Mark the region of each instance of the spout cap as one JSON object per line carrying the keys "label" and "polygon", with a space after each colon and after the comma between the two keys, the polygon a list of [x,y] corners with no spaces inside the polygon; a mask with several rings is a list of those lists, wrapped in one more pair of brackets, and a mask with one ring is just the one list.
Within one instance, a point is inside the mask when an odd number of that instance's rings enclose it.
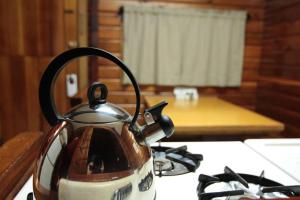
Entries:
{"label": "spout cap", "polygon": [[152,107],[145,110],[145,114],[150,113],[152,118],[154,122],[158,122],[161,119],[162,115],[162,111],[167,104],[168,106],[168,103],[164,101],[161,102],[153,106]]}
{"label": "spout cap", "polygon": [[166,115],[162,115],[160,120],[159,122],[160,126],[164,132],[165,136],[165,137],[169,138],[174,132],[175,128],[174,130],[174,125],[172,120],[167,116]]}
{"label": "spout cap", "polygon": [[174,130],[174,125],[172,121],[168,116],[162,114],[163,109],[169,104],[165,101],[163,101],[145,110],[144,116],[146,121],[147,125],[155,124],[155,123],[159,124],[160,128],[163,132],[164,137],[169,137],[173,134]]}

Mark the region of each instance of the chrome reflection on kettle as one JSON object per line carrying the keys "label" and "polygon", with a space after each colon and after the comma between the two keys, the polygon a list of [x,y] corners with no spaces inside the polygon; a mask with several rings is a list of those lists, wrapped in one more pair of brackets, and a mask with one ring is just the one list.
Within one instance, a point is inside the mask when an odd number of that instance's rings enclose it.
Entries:
{"label": "chrome reflection on kettle", "polygon": [[[92,200],[96,199],[109,200],[116,199],[120,200],[127,199],[134,199],[153,200],[155,196],[155,189],[153,181],[153,162],[149,145],[165,137],[171,136],[174,131],[174,125],[170,118],[161,114],[167,103],[163,102],[145,111],[144,116],[146,124],[141,126],[137,123],[140,107],[140,92],[139,87],[133,75],[123,62],[111,54],[103,50],[95,48],[77,48],[66,51],[53,60],[45,71],[41,79],[39,93],[41,109],[49,124],[54,127],[46,134],[41,147],[34,171],[33,187],[36,199],[70,199],[75,200],[83,199]],[[63,116],[57,113],[53,98],[53,86],[59,73],[69,61],[82,56],[94,56],[103,57],[113,62],[123,70],[132,82],[136,96],[136,107],[134,116],[130,116],[125,110],[107,101],[108,89],[103,83],[95,83],[90,86],[87,93],[89,103],[78,105]]]}

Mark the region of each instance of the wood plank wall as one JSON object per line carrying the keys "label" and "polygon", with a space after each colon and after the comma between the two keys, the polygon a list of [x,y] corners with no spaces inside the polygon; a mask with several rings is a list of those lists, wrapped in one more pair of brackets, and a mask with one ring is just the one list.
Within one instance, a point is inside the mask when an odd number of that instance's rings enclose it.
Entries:
{"label": "wood plank wall", "polygon": [[[1,94],[0,103],[0,112],[2,123],[2,128],[1,132],[4,142],[11,138],[16,134],[22,131],[31,130],[39,130],[42,122],[41,113],[39,112],[38,91],[39,80],[44,69],[47,64],[54,55],[63,50],[64,39],[63,36],[63,21],[59,19],[63,18],[63,3],[58,2],[54,3],[47,1],[40,3],[36,0],[29,3],[16,0],[9,1],[0,1],[0,36],[1,40],[0,57],[0,90]],[[51,15],[53,15],[53,19],[49,20]]]}
{"label": "wood plank wall", "polygon": [[300,52],[300,0],[266,0],[265,17],[265,28],[262,45],[262,55],[261,64],[259,72],[260,76],[258,83],[257,98],[257,111],[281,121],[285,123],[286,127],[284,134],[289,137],[300,137]]}
{"label": "wood plank wall", "polygon": [[[162,4],[169,4],[175,6],[187,6],[199,8],[229,9],[238,10],[246,10],[249,15],[246,28],[246,46],[244,54],[244,60],[242,84],[241,88],[209,88],[207,87],[199,88],[200,94],[209,94],[218,95],[223,98],[230,101],[251,109],[255,109],[256,99],[257,77],[259,64],[260,64],[261,49],[262,33],[263,35],[264,4],[264,0],[251,0],[247,1],[239,0],[149,0],[145,1],[139,0],[132,1],[126,0],[101,0],[99,4],[99,47],[107,50],[122,58],[122,23],[118,11],[122,5],[130,3],[142,2]],[[115,65],[100,58],[99,63],[99,77],[101,81],[108,85],[110,92],[109,99],[115,103],[121,104],[131,111],[134,107],[134,97],[132,91],[131,93],[132,87],[122,85],[121,80],[122,73]],[[158,86],[144,85],[141,87],[144,95],[151,95],[163,92],[171,93],[174,87],[164,87]]]}
{"label": "wood plank wall", "polygon": [[[76,0],[63,0],[45,1],[33,0],[29,2],[18,0],[13,0],[9,1],[0,1],[0,105],[0,114],[1,126],[0,135],[5,142],[21,131],[37,131],[42,130],[46,131],[49,128],[43,119],[40,109],[38,98],[38,89],[41,76],[44,70],[52,59],[57,55],[77,42],[77,7]],[[75,65],[66,68],[61,74],[57,81],[56,89],[56,101],[61,112],[65,112],[69,106],[68,100],[66,96],[65,75],[68,73],[78,72]]]}

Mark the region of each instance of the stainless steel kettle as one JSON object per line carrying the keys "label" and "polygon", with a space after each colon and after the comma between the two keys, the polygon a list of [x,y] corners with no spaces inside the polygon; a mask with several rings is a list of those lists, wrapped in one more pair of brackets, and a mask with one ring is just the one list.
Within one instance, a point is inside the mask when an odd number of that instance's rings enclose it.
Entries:
{"label": "stainless steel kettle", "polygon": [[[145,111],[144,116],[146,124],[141,127],[137,122],[140,109],[140,92],[139,87],[133,75],[123,62],[111,54],[103,50],[95,48],[75,48],[62,53],[53,60],[43,74],[40,84],[39,94],[41,109],[48,122],[54,127],[46,134],[41,147],[34,171],[33,183],[35,199],[56,199],[117,200],[134,199],[153,200],[155,196],[155,189],[153,179],[153,162],[149,145],[165,137],[171,136],[174,130],[174,125],[170,118],[161,114],[167,103],[163,102]],[[63,116],[57,113],[53,98],[53,86],[59,73],[69,61],[82,56],[94,56],[103,57],[115,63],[127,74],[133,85],[136,96],[136,108],[134,116],[130,116],[125,110],[107,101],[108,89],[103,83],[95,83],[90,86],[87,93],[89,102],[75,107]]]}

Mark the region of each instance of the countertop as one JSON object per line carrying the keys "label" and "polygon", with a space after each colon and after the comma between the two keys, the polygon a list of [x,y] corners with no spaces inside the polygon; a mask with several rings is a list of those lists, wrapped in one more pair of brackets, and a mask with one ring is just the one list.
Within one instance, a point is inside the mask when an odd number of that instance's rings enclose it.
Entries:
{"label": "countertop", "polygon": [[[188,174],[170,177],[155,177],[155,182],[157,193],[157,200],[164,200],[168,199],[179,200],[185,199],[192,200],[197,200],[196,189],[198,182],[198,177],[200,173],[211,175],[222,173],[226,165],[238,173],[247,173],[259,176],[264,169],[266,179],[267,177],[283,184],[287,184],[291,185],[300,184],[298,180],[291,175],[285,172],[244,143],[240,142],[171,142],[169,143],[162,143],[163,146],[178,147],[184,145],[188,145],[188,150],[192,153],[198,153],[203,154],[204,159],[200,166],[195,173],[190,173]],[[26,199],[27,194],[32,191],[32,178],[30,178],[18,194],[15,199],[20,200]]]}
{"label": "countertop", "polygon": [[245,141],[245,145],[246,144],[255,151],[275,165],[277,166],[288,174],[292,176],[300,183],[300,139],[298,138],[290,139],[250,139]]}

